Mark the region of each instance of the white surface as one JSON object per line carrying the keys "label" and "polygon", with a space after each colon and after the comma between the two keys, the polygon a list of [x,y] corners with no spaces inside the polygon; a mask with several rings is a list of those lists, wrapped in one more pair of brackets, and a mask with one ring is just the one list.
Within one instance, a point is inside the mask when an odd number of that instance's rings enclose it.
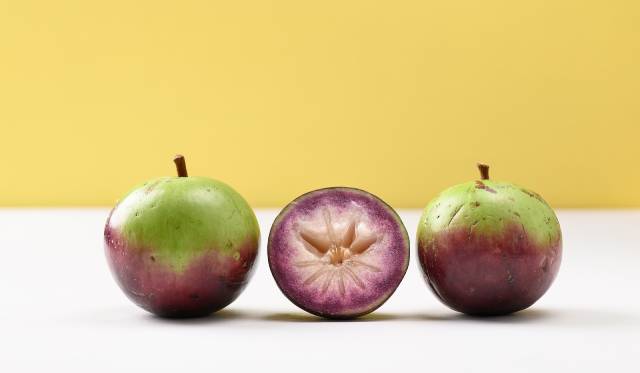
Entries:
{"label": "white surface", "polygon": [[[638,241],[640,212],[560,211],[559,215],[564,235],[564,257],[559,276],[549,292],[530,309],[509,317],[482,319],[469,318],[448,310],[429,292],[419,273],[413,243],[410,269],[396,293],[375,313],[354,322],[328,322],[306,314],[287,301],[277,288],[266,263],[266,238],[276,210],[258,212],[263,238],[257,269],[250,284],[238,300],[217,315],[204,319],[185,321],[168,321],[151,316],[128,301],[111,278],[103,255],[102,232],[108,210],[0,210],[0,248],[2,255],[0,278],[0,372],[57,370],[87,372],[125,370],[188,372],[256,371],[261,370],[308,372],[319,371],[387,372],[566,371],[640,371],[640,255]],[[411,237],[415,234],[419,212],[400,211]]]}

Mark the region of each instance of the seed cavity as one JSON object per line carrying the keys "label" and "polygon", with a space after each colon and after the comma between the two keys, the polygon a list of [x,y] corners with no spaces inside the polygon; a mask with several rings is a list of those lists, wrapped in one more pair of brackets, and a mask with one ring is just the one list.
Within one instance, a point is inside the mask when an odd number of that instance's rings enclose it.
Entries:
{"label": "seed cavity", "polygon": [[364,271],[381,272],[380,268],[363,260],[362,256],[378,241],[379,237],[374,233],[366,233],[358,228],[362,223],[358,216],[352,217],[348,222],[343,232],[337,232],[338,225],[334,223],[330,211],[325,208],[322,212],[324,230],[318,231],[305,227],[298,228],[298,238],[308,252],[315,257],[309,260],[302,260],[295,263],[298,268],[318,267],[302,283],[307,286],[321,280],[321,293],[325,293],[335,284],[340,295],[345,296],[348,282],[352,282],[360,289],[365,289],[365,284],[358,272]]}

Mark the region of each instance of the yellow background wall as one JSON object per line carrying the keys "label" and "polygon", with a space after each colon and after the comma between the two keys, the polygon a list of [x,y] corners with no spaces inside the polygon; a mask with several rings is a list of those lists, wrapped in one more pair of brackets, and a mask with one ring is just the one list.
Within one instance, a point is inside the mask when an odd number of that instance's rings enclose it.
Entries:
{"label": "yellow background wall", "polygon": [[443,187],[476,177],[475,160],[490,162],[493,176],[528,186],[558,207],[640,207],[640,2],[631,0],[477,1],[195,1],[0,1],[0,206],[70,205],[111,205],[135,184],[152,177],[174,174],[172,156],[179,151],[186,155],[191,174],[211,176],[235,186],[254,206],[279,206],[310,189],[338,184],[366,188],[398,207],[421,207]]}

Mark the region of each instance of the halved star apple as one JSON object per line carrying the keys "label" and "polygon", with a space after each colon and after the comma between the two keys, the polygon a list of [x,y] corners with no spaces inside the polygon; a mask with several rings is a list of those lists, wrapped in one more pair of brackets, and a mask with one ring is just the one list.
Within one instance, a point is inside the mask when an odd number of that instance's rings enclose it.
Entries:
{"label": "halved star apple", "polygon": [[271,229],[268,245],[268,258],[271,271],[280,289],[294,304],[315,315],[330,318],[354,318],[371,312],[383,304],[392,294],[400,283],[407,269],[409,260],[409,239],[405,228],[396,212],[379,198],[365,191],[346,187],[336,187],[312,191],[297,198],[283,209],[276,219]]}

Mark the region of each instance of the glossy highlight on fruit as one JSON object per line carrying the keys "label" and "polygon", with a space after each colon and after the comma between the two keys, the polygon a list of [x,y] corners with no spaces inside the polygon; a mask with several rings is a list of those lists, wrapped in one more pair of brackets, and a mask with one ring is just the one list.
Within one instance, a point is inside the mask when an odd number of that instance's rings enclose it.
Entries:
{"label": "glossy highlight on fruit", "polygon": [[481,179],[457,185],[446,190],[428,204],[419,222],[417,237],[419,259],[426,281],[440,300],[452,309],[471,315],[499,315],[512,313],[527,308],[537,301],[550,287],[559,270],[562,254],[562,237],[559,222],[554,212],[538,194],[509,183],[489,180],[488,166],[480,164]]}
{"label": "glossy highlight on fruit", "polygon": [[384,303],[392,294],[400,283],[407,269],[409,260],[409,240],[404,226],[395,211],[376,196],[361,190],[343,187],[336,187],[312,191],[299,197],[285,207],[275,220],[270,232],[268,246],[268,258],[271,271],[280,289],[294,304],[315,315],[330,318],[353,318],[369,313]]}
{"label": "glossy highlight on fruit", "polygon": [[188,177],[183,157],[179,156],[175,159],[179,177],[164,177],[149,181],[136,188],[117,204],[111,212],[105,226],[104,235],[106,257],[116,281],[130,299],[145,310],[164,317],[192,317],[208,315],[230,304],[240,293],[249,280],[259,245],[259,228],[255,215],[245,200],[229,186],[221,182],[201,177]]}

